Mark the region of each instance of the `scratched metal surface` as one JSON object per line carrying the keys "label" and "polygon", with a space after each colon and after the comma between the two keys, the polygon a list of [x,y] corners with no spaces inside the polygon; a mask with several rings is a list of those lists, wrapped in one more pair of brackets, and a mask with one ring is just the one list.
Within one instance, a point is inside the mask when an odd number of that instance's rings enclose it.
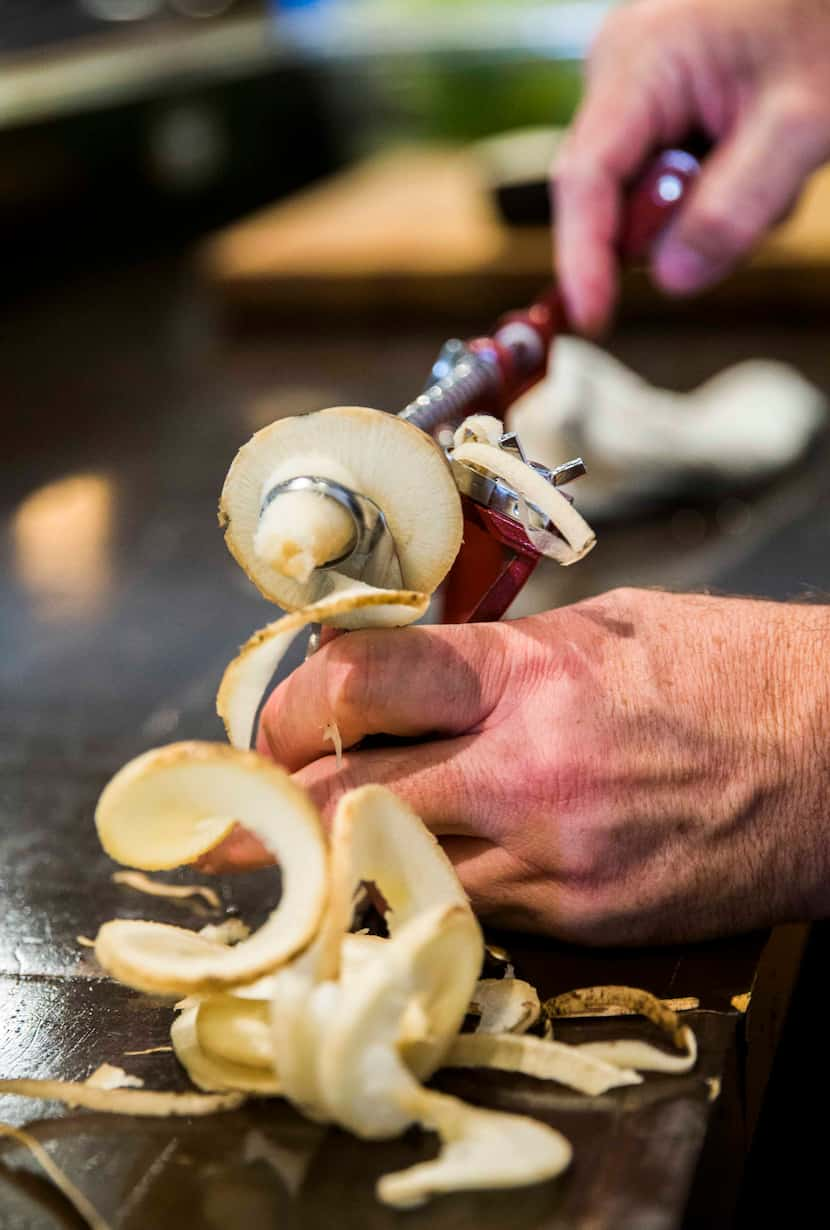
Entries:
{"label": "scratched metal surface", "polygon": [[[235,447],[271,415],[260,399],[274,390],[277,414],[346,401],[397,407],[417,387],[438,339],[426,328],[387,336],[357,327],[321,337],[234,338],[222,329],[181,268],[164,266],[75,284],[7,310],[4,317],[0,585],[0,912],[0,1075],[84,1077],[103,1061],[122,1062],[154,1088],[185,1088],[186,1082],[168,1052],[122,1059],[126,1051],[165,1045],[171,1009],[104,981],[77,940],[114,915],[153,917],[195,926],[219,915],[207,908],[153,901],[110,883],[112,866],[96,847],[91,813],[100,788],[125,759],[152,745],[183,737],[221,737],[211,702],[223,664],[240,641],[271,614],[225,553],[215,521],[216,495]],[[299,1227],[486,1227],[492,1230],[662,1230],[682,1225],[686,1197],[714,1114],[706,1078],[717,1077],[736,1095],[735,1059],[740,1020],[728,1001],[753,983],[763,936],[686,949],[636,953],[578,953],[541,940],[509,940],[521,969],[548,992],[597,981],[634,982],[665,995],[699,995],[703,1010],[692,1018],[701,1042],[700,1068],[688,1078],[651,1077],[644,1086],[589,1102],[533,1081],[478,1074],[444,1074],[440,1084],[484,1104],[531,1111],[563,1129],[575,1144],[575,1165],[564,1180],[527,1191],[441,1199],[422,1212],[395,1214],[375,1204],[372,1187],[379,1174],[427,1156],[435,1144],[415,1134],[384,1145],[368,1145],[309,1124],[278,1102],[203,1121],[155,1122],[68,1112],[11,1098],[0,1099],[0,1119],[32,1128],[113,1225],[124,1229]],[[828,534],[811,519],[828,498],[814,463],[805,495],[782,502],[760,493],[752,531],[743,543],[707,532],[705,541],[682,549],[663,523],[610,533],[614,549],[569,574],[561,597],[574,598],[618,580],[623,558],[628,583],[649,582],[661,558],[695,583],[784,596],[827,584]],[[684,388],[748,353],[778,353],[826,382],[823,327],[758,330],[714,329],[655,346],[655,325],[620,335],[619,350],[653,378]],[[17,1145],[0,1145],[0,1226],[15,1230],[77,1225],[78,1221]],[[255,921],[277,889],[273,872],[221,885],[223,905]],[[73,557],[50,513],[50,484],[81,477],[73,523],[85,546]],[[571,1027],[600,1034],[608,1023]]]}

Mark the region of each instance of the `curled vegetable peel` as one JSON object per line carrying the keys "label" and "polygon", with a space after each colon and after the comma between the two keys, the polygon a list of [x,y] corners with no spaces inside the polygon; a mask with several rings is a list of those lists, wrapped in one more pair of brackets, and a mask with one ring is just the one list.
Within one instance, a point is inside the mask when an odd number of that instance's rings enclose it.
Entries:
{"label": "curled vegetable peel", "polygon": [[373,589],[352,582],[349,586],[307,607],[287,615],[255,633],[225,670],[217,696],[217,710],[223,722],[230,744],[241,749],[247,749],[251,743],[257,711],[269,682],[293,642],[310,623],[322,623],[355,626],[355,622],[369,622],[369,615],[378,623],[394,627],[417,620],[427,611],[429,595],[408,591],[393,591]]}
{"label": "curled vegetable peel", "polygon": [[[425,433],[400,418],[364,407],[336,407],[307,415],[279,420],[257,433],[238,453],[225,480],[219,513],[229,550],[255,585],[270,600],[291,611],[304,608],[333,590],[352,583],[336,566],[348,534],[342,508],[328,497],[310,495],[299,503],[296,493],[282,494],[268,504],[274,486],[299,477],[329,479],[366,497],[382,512],[395,546],[405,587],[432,594],[451,567],[461,543],[463,521],[459,494],[441,449]],[[370,611],[365,623],[383,622]]]}
{"label": "curled vegetable peel", "polygon": [[[643,992],[618,987],[590,988],[545,1003],[547,1017],[621,1006],[651,1017],[683,1051],[676,1055],[633,1039],[572,1046],[517,1032],[461,1033],[471,1000],[489,1028],[526,1029],[539,1012],[535,989],[515,978],[478,981],[484,957],[483,936],[454,870],[440,846],[411,809],[384,787],[370,785],[342,796],[327,840],[311,800],[280,769],[250,752],[191,742],[147,754],[120,772],[103,794],[96,819],[107,849],[144,866],[170,866],[177,857],[195,858],[238,818],[268,842],[283,866],[284,897],[261,929],[234,946],[179,928],[123,920],[104,924],[95,947],[101,961],[110,971],[138,988],[188,994],[171,1029],[172,1047],[200,1093],[177,1094],[56,1081],[2,1081],[0,1091],[102,1110],[150,1115],[205,1114],[234,1108],[248,1097],[285,1097],[311,1119],[339,1125],[366,1139],[391,1138],[415,1123],[438,1134],[442,1145],[436,1159],[384,1177],[377,1184],[378,1199],[394,1207],[409,1208],[437,1193],[533,1183],[556,1177],[570,1163],[571,1147],[562,1134],[532,1118],[477,1108],[421,1085],[440,1067],[490,1067],[556,1082],[589,1097],[643,1081],[637,1069],[681,1073],[695,1066],[695,1036],[666,1005]],[[388,938],[352,933],[355,901],[366,883],[375,885],[386,903]]]}
{"label": "curled vegetable peel", "polygon": [[580,514],[558,490],[540,474],[519,458],[492,444],[474,439],[468,442],[457,444],[452,453],[453,459],[502,478],[525,500],[540,509],[559,532],[561,538],[546,532],[544,536],[545,554],[563,566],[572,564],[583,558],[595,546],[596,538],[592,529]]}
{"label": "curled vegetable peel", "polygon": [[[127,919],[104,923],[95,942],[96,957],[110,974],[138,990],[182,997],[170,1034],[174,1053],[200,1092],[181,1094],[62,1081],[0,1080],[0,1091],[100,1110],[149,1115],[207,1114],[236,1108],[250,1097],[284,1097],[313,1120],[339,1125],[366,1139],[392,1138],[413,1124],[438,1134],[442,1146],[436,1159],[379,1179],[377,1198],[395,1208],[413,1207],[436,1193],[534,1183],[558,1176],[571,1162],[571,1146],[562,1134],[532,1118],[473,1107],[422,1085],[442,1066],[493,1067],[559,1083],[590,1096],[643,1080],[636,1069],[684,1073],[696,1063],[695,1035],[653,997],[623,988],[593,988],[545,1003],[545,1018],[619,1007],[646,1014],[670,1035],[680,1055],[632,1040],[570,1046],[524,1033],[536,1024],[541,1008],[535,988],[513,977],[480,980],[484,954],[482,933],[454,869],[440,845],[409,807],[383,786],[367,786],[342,796],[327,837],[310,798],[283,770],[248,750],[264,690],[294,638],[311,621],[348,628],[408,625],[421,617],[461,546],[461,503],[446,458],[427,436],[403,421],[363,408],[341,408],[271,425],[241,450],[227,477],[219,511],[229,548],[261,592],[291,612],[252,637],[225,671],[216,704],[231,746],[185,742],[144,754],[123,768],[104,790],[95,813],[100,841],[111,858],[143,873],[193,863],[225,840],[237,823],[252,832],[281,865],[282,896],[263,925],[252,934],[236,920],[199,931]],[[501,423],[478,416],[456,438],[455,458],[500,474],[522,498],[545,512],[563,537],[546,534],[550,555],[569,564],[591,549],[594,534],[567,501],[531,467],[499,448]],[[335,500],[301,483],[270,497],[275,488],[304,475],[351,487],[379,507],[395,546],[405,589],[385,590],[352,580],[336,567],[356,527]],[[385,901],[387,937],[353,933],[355,904],[369,884]],[[94,1228],[103,1224],[73,1189],[64,1188]],[[462,1033],[467,1013],[480,1016],[477,1033]]]}
{"label": "curled vegetable peel", "polygon": [[126,984],[147,992],[178,995],[248,983],[275,969],[308,944],[318,927],[327,894],[327,855],[319,816],[307,796],[283,770],[254,754],[215,744],[185,743],[145,754],[121,770],[105,790],[95,815],[100,837],[110,857],[146,868],[171,867],[205,853],[238,821],[251,830],[273,854],[282,868],[282,898],[265,923],[251,936],[231,948],[179,927],[120,919],[103,925],[96,939],[96,956],[102,967]]}

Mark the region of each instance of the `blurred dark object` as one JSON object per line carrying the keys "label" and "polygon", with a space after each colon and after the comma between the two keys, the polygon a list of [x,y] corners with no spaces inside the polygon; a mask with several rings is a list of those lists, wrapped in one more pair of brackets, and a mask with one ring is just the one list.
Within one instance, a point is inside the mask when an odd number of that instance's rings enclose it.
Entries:
{"label": "blurred dark object", "polygon": [[[321,78],[315,70],[275,55],[259,5],[235,3],[227,16],[198,21],[181,14],[186,10],[208,12],[219,0],[178,0],[179,14],[168,3],[142,20],[109,22],[89,16],[91,7],[104,12],[104,0],[72,4],[44,3],[24,14],[22,1],[0,15],[0,145],[0,219],[6,256],[4,267],[6,292],[69,271],[166,249],[299,188],[336,166],[336,155]],[[23,54],[9,54],[9,48],[30,48]]]}
{"label": "blurred dark object", "polygon": [[123,33],[125,27],[140,25],[145,32],[149,26],[162,27],[176,22],[222,17],[230,13],[260,11],[264,6],[256,0],[4,0],[0,12],[0,54],[42,49],[81,39],[118,32]]}
{"label": "blurred dark object", "polygon": [[[240,320],[265,320],[270,328],[277,318],[341,316],[345,311],[379,319],[415,312],[454,323],[476,305],[480,321],[534,297],[551,273],[551,239],[549,226],[508,226],[498,212],[493,193],[492,141],[467,147],[408,143],[389,147],[289,200],[229,227],[206,244],[203,261],[204,274]],[[625,316],[694,320],[701,312],[720,311],[732,324],[735,309],[760,317],[785,307],[798,316],[825,312],[830,292],[830,168],[815,175],[797,211],[762,246],[752,261],[702,299],[670,300],[656,291],[643,271],[627,275],[622,303]],[[553,152],[556,133],[542,132],[546,148]]]}
{"label": "blurred dark object", "polygon": [[[480,150],[488,164],[493,193],[502,218],[511,226],[548,227],[553,220],[550,184],[554,158],[564,134],[556,129],[532,129],[525,132],[512,133],[481,143]],[[705,158],[712,146],[704,137],[692,136],[682,142],[682,148],[699,161]]]}

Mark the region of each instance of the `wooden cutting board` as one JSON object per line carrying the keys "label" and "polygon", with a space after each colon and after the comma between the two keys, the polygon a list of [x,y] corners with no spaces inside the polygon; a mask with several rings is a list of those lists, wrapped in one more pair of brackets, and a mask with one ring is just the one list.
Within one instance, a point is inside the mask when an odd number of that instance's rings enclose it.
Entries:
{"label": "wooden cutting board", "polygon": [[[551,244],[547,228],[511,228],[499,217],[482,167],[473,150],[428,146],[397,148],[371,158],[282,203],[267,208],[210,238],[201,252],[200,263],[206,277],[231,305],[294,313],[428,309],[432,311],[500,307],[506,302],[521,302],[550,276]],[[830,167],[814,176],[796,213],[769,238],[751,262],[709,297],[725,303],[830,301]],[[653,306],[658,301],[646,278],[634,276],[626,290],[626,307]]]}

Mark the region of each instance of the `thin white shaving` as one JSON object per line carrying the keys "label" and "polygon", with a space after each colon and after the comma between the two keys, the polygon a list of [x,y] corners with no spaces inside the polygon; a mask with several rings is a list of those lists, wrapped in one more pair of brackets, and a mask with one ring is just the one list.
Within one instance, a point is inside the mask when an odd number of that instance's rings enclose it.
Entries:
{"label": "thin white shaving", "polygon": [[30,1134],[23,1130],[0,1122],[0,1137],[7,1137],[15,1140],[29,1151],[46,1174],[92,1230],[111,1230],[110,1224],[97,1211],[88,1199],[51,1158],[42,1145]]}
{"label": "thin white shaving", "polygon": [[671,1054],[639,1039],[621,1039],[581,1044],[574,1049],[621,1068],[632,1068],[637,1070],[679,1074],[690,1071],[695,1065],[697,1058],[697,1044],[693,1030],[683,1026],[682,1032],[686,1053]]}
{"label": "thin white shaving", "polygon": [[143,872],[135,870],[113,872],[111,879],[115,883],[129,887],[148,895],[175,900],[185,900],[199,895],[209,907],[217,909],[221,908],[221,901],[215,890],[207,886],[195,885],[173,885],[153,880]]}
{"label": "thin white shaving", "polygon": [[237,1092],[215,1095],[134,1089],[102,1089],[79,1082],[22,1078],[0,1080],[0,1093],[47,1101],[60,1102],[70,1107],[147,1117],[178,1117],[203,1116],[238,1108],[245,1102],[245,1095]]}
{"label": "thin white shaving", "polygon": [[225,670],[216,698],[217,712],[222,720],[231,746],[244,750],[250,748],[254,733],[255,718],[266,690],[290,646],[308,624],[316,623],[338,625],[350,617],[355,625],[380,621],[391,626],[400,626],[413,622],[426,612],[430,596],[416,592],[374,589],[355,581],[346,588],[337,591],[309,606],[286,615],[253,634]]}
{"label": "thin white shaving", "polygon": [[126,1088],[142,1088],[145,1082],[139,1077],[129,1074],[122,1068],[105,1062],[89,1076],[84,1083],[88,1087],[106,1090],[112,1090]]}
{"label": "thin white shaving", "polygon": [[323,733],[323,742],[332,742],[336,759],[336,767],[338,771],[342,768],[343,748],[342,739],[339,728],[336,722],[333,721],[325,726]]}

